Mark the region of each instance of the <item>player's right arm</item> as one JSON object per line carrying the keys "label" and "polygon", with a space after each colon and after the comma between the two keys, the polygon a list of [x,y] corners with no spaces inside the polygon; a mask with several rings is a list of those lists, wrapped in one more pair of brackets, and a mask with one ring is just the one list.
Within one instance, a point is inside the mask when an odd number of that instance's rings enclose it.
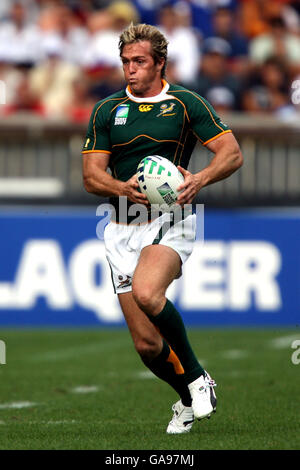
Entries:
{"label": "player's right arm", "polygon": [[85,154],[83,152],[83,180],[84,186],[87,192],[106,197],[117,196],[126,196],[131,201],[135,203],[147,204],[147,200],[146,196],[138,191],[139,186],[138,184],[136,175],[133,175],[128,181],[124,182],[117,179],[110,175],[107,171],[110,155],[111,154],[102,152],[92,152]]}

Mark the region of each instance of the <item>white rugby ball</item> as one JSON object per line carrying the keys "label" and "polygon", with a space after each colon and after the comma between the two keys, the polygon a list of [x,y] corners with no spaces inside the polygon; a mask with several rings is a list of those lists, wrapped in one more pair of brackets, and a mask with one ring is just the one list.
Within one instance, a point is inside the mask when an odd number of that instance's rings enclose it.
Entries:
{"label": "white rugby ball", "polygon": [[141,192],[145,194],[151,204],[167,205],[170,206],[175,203],[179,194],[177,190],[180,184],[184,181],[184,177],[174,164],[169,160],[163,157],[156,155],[152,156],[148,156],[142,159],[137,168],[137,178]]}

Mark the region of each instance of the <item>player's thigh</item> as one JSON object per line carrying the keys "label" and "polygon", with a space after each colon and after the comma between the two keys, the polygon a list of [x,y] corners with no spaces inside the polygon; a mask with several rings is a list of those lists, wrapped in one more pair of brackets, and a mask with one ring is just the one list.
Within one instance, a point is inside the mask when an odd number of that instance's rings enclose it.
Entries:
{"label": "player's thigh", "polygon": [[142,291],[145,296],[156,297],[164,296],[166,290],[170,284],[179,274],[181,267],[181,260],[179,254],[173,249],[167,246],[161,245],[149,245],[143,248],[141,252],[137,266],[134,273],[132,285],[134,295],[140,295]]}
{"label": "player's thigh", "polygon": [[128,292],[117,295],[127,324],[135,346],[138,352],[141,353],[145,350],[153,350],[154,354],[155,355],[159,353],[162,347],[162,339],[159,333],[142,310],[138,306],[133,297],[132,292]]}

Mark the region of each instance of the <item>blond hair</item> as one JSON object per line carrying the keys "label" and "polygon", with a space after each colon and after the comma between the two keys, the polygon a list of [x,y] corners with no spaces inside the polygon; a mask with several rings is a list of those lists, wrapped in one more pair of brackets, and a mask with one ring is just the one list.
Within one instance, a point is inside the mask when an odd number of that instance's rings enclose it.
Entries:
{"label": "blond hair", "polygon": [[121,34],[119,40],[119,47],[120,55],[122,55],[123,49],[125,45],[130,44],[141,41],[149,41],[151,45],[152,51],[152,56],[155,64],[161,61],[161,59],[164,59],[164,65],[161,71],[161,76],[164,77],[166,69],[167,59],[167,50],[168,42],[162,33],[155,27],[151,25],[147,24],[135,24],[131,23]]}

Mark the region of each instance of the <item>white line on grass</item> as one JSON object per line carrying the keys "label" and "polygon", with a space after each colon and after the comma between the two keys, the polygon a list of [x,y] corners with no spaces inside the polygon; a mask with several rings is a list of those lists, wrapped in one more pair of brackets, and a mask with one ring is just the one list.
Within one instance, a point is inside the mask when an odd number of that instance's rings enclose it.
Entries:
{"label": "white line on grass", "polygon": [[[71,425],[77,423],[79,423],[79,421],[73,420],[56,420],[58,421],[52,420],[47,421],[43,420],[34,420],[32,421],[26,421],[22,422],[22,424],[27,425],[65,425],[63,424]],[[3,425],[8,424],[5,421],[1,420],[0,421],[0,425]]]}
{"label": "white line on grass", "polygon": [[88,386],[82,385],[84,386],[78,386],[71,389],[71,393],[84,394],[90,393],[94,393],[99,391],[99,386]]}
{"label": "white line on grass", "polygon": [[119,339],[117,343],[110,340],[106,341],[99,341],[91,343],[85,345],[81,345],[73,346],[68,348],[60,349],[49,351],[28,357],[27,360],[31,362],[49,362],[54,361],[54,362],[62,360],[73,359],[80,357],[84,355],[93,354],[97,355],[98,354],[108,350],[116,350],[121,348],[130,343],[128,337],[123,337],[125,338]]}
{"label": "white line on grass", "polygon": [[138,378],[141,379],[154,379],[158,378],[149,370],[150,371],[145,370],[147,371],[141,371],[137,373]]}
{"label": "white line on grass", "polygon": [[224,351],[220,354],[223,358],[232,360],[241,359],[242,359],[248,356],[249,355],[247,351],[242,350],[238,349],[230,349],[232,350],[228,350]]}
{"label": "white line on grass", "polygon": [[232,370],[225,370],[218,372],[218,374],[216,380],[218,384],[218,377],[225,377],[225,379],[228,377],[243,377],[241,376],[249,377],[247,376],[256,377],[265,375],[265,371],[260,369],[261,370],[250,370],[246,369],[242,370],[230,369]]}
{"label": "white line on grass", "polygon": [[[41,422],[43,424],[50,425],[54,425],[69,424],[73,424],[77,422],[76,420],[61,420],[55,421],[51,420],[46,422],[44,421]],[[35,423],[41,424],[37,421]]]}
{"label": "white line on grass", "polygon": [[[58,421],[52,420],[47,420],[49,421],[43,420],[32,420],[30,421],[23,421],[22,424],[27,425],[54,425],[71,424],[79,423],[79,421],[75,420],[56,420]],[[5,424],[4,421],[2,424]]]}
{"label": "white line on grass", "polygon": [[0,404],[0,409],[18,409],[32,407],[38,405],[37,403],[26,401],[22,401],[24,402],[11,402],[13,403]]}
{"label": "white line on grass", "polygon": [[269,344],[272,348],[277,349],[281,349],[290,348],[292,344],[293,341],[297,339],[300,339],[300,334],[295,334],[291,335],[283,336],[270,340]]}

